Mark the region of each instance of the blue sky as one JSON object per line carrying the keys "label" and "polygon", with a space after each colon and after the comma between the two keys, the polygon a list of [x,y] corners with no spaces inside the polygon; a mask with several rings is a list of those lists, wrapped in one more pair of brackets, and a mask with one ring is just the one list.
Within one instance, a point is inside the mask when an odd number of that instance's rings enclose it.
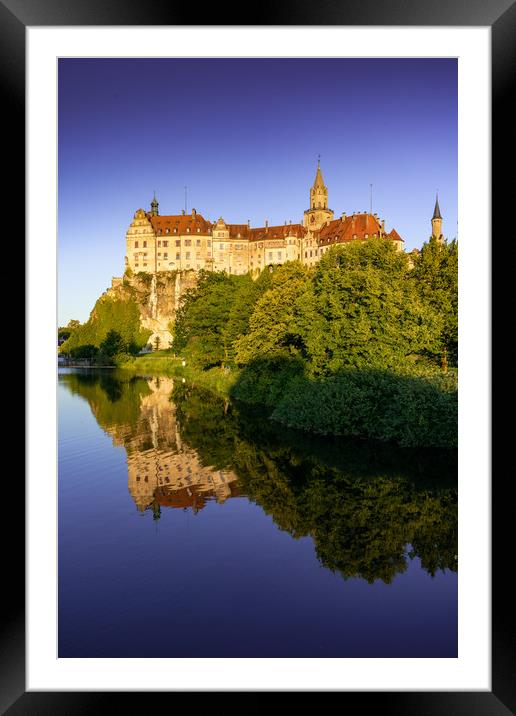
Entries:
{"label": "blue sky", "polygon": [[320,153],[322,173],[329,191],[329,205],[337,214],[369,210],[370,183],[373,183],[373,209],[404,238],[406,249],[420,247],[430,234],[430,220],[438,188],[444,235],[451,239],[457,235],[457,62],[453,59],[63,59],[59,61],[58,149],[59,235],[59,325],[64,325],[72,318],[86,320],[97,298],[124,269],[125,233],[137,208],[148,208],[155,189],[162,214],[177,214],[184,208],[184,186],[188,185],[188,206],[214,222],[221,214],[229,223],[278,224],[302,221]]}

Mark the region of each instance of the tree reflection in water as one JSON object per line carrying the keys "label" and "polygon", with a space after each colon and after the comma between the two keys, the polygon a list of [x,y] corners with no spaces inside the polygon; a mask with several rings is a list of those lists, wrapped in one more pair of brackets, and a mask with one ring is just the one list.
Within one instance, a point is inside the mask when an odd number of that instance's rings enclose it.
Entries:
{"label": "tree reflection in water", "polygon": [[388,583],[407,568],[408,560],[418,556],[424,569],[433,576],[439,570],[457,570],[457,526],[456,451],[404,450],[389,445],[338,438],[311,437],[273,424],[260,414],[201,389],[164,378],[136,378],[113,372],[105,373],[69,373],[59,376],[71,391],[87,400],[100,426],[127,450],[130,491],[140,511],[151,510],[158,520],[164,507],[202,509],[209,498],[222,502],[231,497],[245,495],[271,516],[278,527],[296,538],[311,536],[320,564],[345,578],[359,577],[371,583],[378,579]]}

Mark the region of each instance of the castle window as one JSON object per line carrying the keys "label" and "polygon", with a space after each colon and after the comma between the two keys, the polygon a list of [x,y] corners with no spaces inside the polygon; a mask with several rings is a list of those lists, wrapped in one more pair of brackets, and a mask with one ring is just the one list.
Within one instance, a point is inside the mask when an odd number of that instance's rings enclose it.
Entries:
{"label": "castle window", "polygon": [[223,250],[224,248],[224,244],[222,243],[219,244],[219,249]]}
{"label": "castle window", "polygon": [[208,240],[207,242],[207,246],[210,247],[211,247],[211,240]]}
{"label": "castle window", "polygon": [[308,252],[306,250],[305,252],[305,258],[309,257],[308,256]]}
{"label": "castle window", "polygon": [[273,252],[269,252],[269,261],[272,261],[273,259]]}
{"label": "castle window", "polygon": [[157,256],[160,257],[161,257],[161,253],[158,253]]}
{"label": "castle window", "polygon": [[180,247],[181,243],[181,241],[180,240],[176,240],[175,243],[176,247]]}
{"label": "castle window", "polygon": [[176,252],[176,260],[180,260],[180,256],[181,256],[179,252]]}
{"label": "castle window", "polygon": [[185,246],[191,246],[191,242],[192,244],[191,240],[185,240]]}
{"label": "castle window", "polygon": [[190,252],[186,252],[186,260],[189,260],[190,258]]}
{"label": "castle window", "polygon": [[163,256],[164,259],[168,259],[168,253],[164,253]]}
{"label": "castle window", "polygon": [[143,241],[143,248],[146,248],[147,246],[147,242],[145,241]]}
{"label": "castle window", "polygon": [[137,248],[139,247],[139,245],[138,241],[135,241],[134,247]]}
{"label": "castle window", "polygon": [[161,241],[158,241],[157,244],[158,247],[161,247]]}
{"label": "castle window", "polygon": [[163,241],[163,247],[168,247],[168,241]]}
{"label": "castle window", "polygon": [[278,260],[281,260],[282,258],[282,252],[280,251],[278,251]]}
{"label": "castle window", "polygon": [[201,241],[199,238],[196,242],[196,244],[199,248],[201,245]]}

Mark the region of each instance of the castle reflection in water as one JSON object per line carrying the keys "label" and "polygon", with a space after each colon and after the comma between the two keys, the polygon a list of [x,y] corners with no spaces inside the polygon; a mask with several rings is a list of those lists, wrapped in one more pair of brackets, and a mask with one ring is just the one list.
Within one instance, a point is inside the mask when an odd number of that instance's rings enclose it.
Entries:
{"label": "castle reflection in water", "polygon": [[140,397],[140,412],[136,429],[122,424],[104,425],[106,432],[112,436],[114,445],[123,446],[127,452],[128,488],[138,510],[142,512],[150,509],[157,515],[161,507],[192,508],[195,513],[203,508],[210,498],[222,503],[230,497],[238,496],[237,477],[232,471],[218,470],[202,464],[197,453],[182,443],[175,415],[176,407],[170,400],[174,384],[172,378],[160,377],[147,380],[149,394]]}

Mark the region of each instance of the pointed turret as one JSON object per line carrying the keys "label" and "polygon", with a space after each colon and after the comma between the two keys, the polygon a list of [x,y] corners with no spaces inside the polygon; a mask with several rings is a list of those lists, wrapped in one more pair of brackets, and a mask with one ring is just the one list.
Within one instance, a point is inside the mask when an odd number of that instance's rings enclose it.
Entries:
{"label": "pointed turret", "polygon": [[442,217],[440,211],[438,200],[438,196],[436,193],[436,199],[433,216],[431,221],[432,229],[432,237],[438,241],[442,243],[444,239],[442,235]]}
{"label": "pointed turret", "polygon": [[318,159],[318,163],[317,168],[315,180],[313,185],[313,189],[326,189],[323,179],[320,167],[320,159]]}
{"label": "pointed turret", "polygon": [[155,192],[154,191],[154,196],[152,201],[151,204],[151,210],[150,214],[154,216],[160,215],[158,210],[159,204],[156,198]]}
{"label": "pointed turret", "polygon": [[436,195],[436,201],[434,209],[433,217],[431,218],[436,219],[442,219],[442,217],[440,213],[440,210],[438,200],[438,195]]}

